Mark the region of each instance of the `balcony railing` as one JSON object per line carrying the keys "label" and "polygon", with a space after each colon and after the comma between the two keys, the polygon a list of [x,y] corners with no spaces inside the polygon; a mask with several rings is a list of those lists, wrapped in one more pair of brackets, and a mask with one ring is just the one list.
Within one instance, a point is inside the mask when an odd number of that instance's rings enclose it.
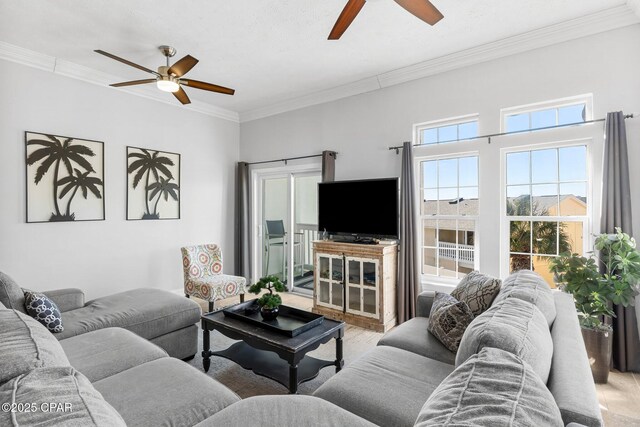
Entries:
{"label": "balcony railing", "polygon": [[472,245],[459,244],[447,242],[439,241],[438,244],[438,257],[453,260],[457,258],[459,262],[474,264],[474,259],[475,247]]}

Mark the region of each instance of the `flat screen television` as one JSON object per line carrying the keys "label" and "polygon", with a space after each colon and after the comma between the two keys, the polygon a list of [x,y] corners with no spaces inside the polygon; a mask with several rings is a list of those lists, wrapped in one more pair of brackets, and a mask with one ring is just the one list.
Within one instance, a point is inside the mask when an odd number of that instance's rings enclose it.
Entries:
{"label": "flat screen television", "polygon": [[398,208],[399,201],[398,178],[387,178],[385,179],[377,179],[342,181],[319,183],[318,194],[319,231],[326,231],[330,234],[339,235],[350,235],[359,237],[398,238]]}

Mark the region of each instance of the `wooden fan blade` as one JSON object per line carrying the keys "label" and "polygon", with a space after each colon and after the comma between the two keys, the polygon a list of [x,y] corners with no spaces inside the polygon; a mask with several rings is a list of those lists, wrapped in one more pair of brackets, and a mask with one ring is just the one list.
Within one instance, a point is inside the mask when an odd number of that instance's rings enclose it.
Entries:
{"label": "wooden fan blade", "polygon": [[176,76],[177,77],[181,77],[193,68],[199,61],[195,58],[189,55],[187,55],[175,63],[168,69],[168,73]]}
{"label": "wooden fan blade", "polygon": [[346,5],[342,11],[329,35],[328,40],[338,40],[350,25],[358,14],[364,5],[367,0],[349,0]]}
{"label": "wooden fan blade", "polygon": [[110,84],[110,86],[115,87],[120,87],[138,85],[152,83],[154,83],[158,80],[154,78],[155,79],[148,79],[132,81],[122,82],[120,83]]}
{"label": "wooden fan blade", "polygon": [[109,53],[101,50],[94,50],[94,52],[98,53],[125,64],[143,71],[153,74],[157,76],[161,75],[155,71],[152,70],[137,64]]}
{"label": "wooden fan blade", "polygon": [[433,25],[443,18],[443,16],[441,12],[427,0],[393,0],[406,10],[415,16],[427,23]]}
{"label": "wooden fan blade", "polygon": [[188,104],[191,102],[185,91],[180,87],[178,91],[172,93],[182,104]]}
{"label": "wooden fan blade", "polygon": [[186,85],[186,86],[204,90],[225,94],[229,95],[233,95],[236,90],[212,84],[195,80],[187,79],[180,79],[180,83]]}

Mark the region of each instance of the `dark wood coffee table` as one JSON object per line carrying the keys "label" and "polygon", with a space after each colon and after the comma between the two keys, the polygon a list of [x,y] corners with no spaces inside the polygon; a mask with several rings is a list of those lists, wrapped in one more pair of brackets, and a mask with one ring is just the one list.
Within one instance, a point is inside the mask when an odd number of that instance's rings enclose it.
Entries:
{"label": "dark wood coffee table", "polygon": [[[317,377],[321,368],[334,365],[337,373],[343,366],[343,349],[344,323],[325,318],[323,323],[296,336],[292,337],[254,325],[245,321],[226,316],[221,310],[201,315],[201,321],[203,332],[203,366],[206,373],[210,369],[210,356],[220,356],[235,362],[244,368],[283,384],[291,394],[297,393],[298,385]],[[334,338],[336,342],[336,361],[321,360],[305,354]],[[210,333],[213,329],[230,338],[241,341],[222,351],[210,351]]]}

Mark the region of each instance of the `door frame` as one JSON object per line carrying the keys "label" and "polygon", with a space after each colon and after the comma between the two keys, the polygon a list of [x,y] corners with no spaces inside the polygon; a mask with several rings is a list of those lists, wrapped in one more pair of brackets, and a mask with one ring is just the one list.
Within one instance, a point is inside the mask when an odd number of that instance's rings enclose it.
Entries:
{"label": "door frame", "polygon": [[[261,276],[263,271],[262,258],[262,248],[263,228],[262,219],[263,197],[263,179],[274,178],[288,178],[287,208],[288,222],[287,235],[292,237],[295,230],[295,217],[293,196],[294,192],[294,175],[322,173],[321,164],[315,162],[305,164],[258,168],[251,170],[250,202],[251,206],[250,224],[251,248],[251,283],[255,283]],[[287,263],[288,269],[287,286],[288,291],[293,290],[293,279],[294,251],[289,249]]]}

